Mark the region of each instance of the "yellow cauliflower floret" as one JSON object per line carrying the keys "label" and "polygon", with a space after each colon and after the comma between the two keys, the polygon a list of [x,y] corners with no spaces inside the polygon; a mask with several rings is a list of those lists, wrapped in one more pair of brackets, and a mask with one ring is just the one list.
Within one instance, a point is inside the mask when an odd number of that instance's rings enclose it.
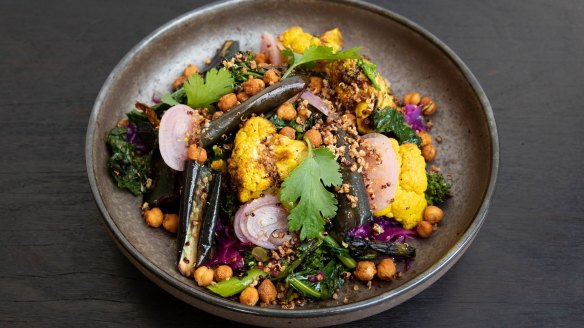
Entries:
{"label": "yellow cauliflower floret", "polygon": [[283,180],[305,159],[308,153],[306,143],[298,140],[293,140],[283,135],[277,134],[274,139],[277,171],[280,179]]}
{"label": "yellow cauliflower floret", "polygon": [[399,222],[407,229],[411,229],[417,226],[423,220],[423,213],[427,205],[424,193],[427,187],[427,179],[425,169],[425,162],[420,150],[415,144],[404,144],[398,147],[398,143],[395,139],[391,138],[392,146],[397,155],[398,162],[400,166],[399,182],[394,197],[393,203],[383,210],[374,213],[374,215],[384,215],[390,218],[394,218]]}
{"label": "yellow cauliflower floret", "polygon": [[249,119],[237,133],[234,142],[234,148],[228,166],[228,170],[237,189],[239,200],[245,202],[259,197],[266,190],[274,185],[278,179],[282,180],[286,178],[291,171],[298,166],[307,155],[307,147],[305,142],[294,140],[276,133],[276,127],[268,120],[261,117],[254,117]]}
{"label": "yellow cauliflower floret", "polygon": [[334,28],[334,29],[327,31],[320,36],[320,40],[327,46],[333,48],[333,51],[336,52],[342,49],[343,45],[343,38],[341,32],[339,28]]}
{"label": "yellow cauliflower floret", "polygon": [[268,149],[266,146],[267,139],[276,132],[275,126],[263,117],[254,117],[247,120],[243,127],[237,132],[234,143],[234,147],[231,158],[229,162],[228,170],[238,190],[238,195],[241,202],[246,202],[252,199],[260,197],[261,193],[273,185],[275,176],[275,162],[273,156],[266,156]]}
{"label": "yellow cauliflower floret", "polygon": [[321,45],[321,40],[314,36],[309,33],[304,32],[302,28],[298,26],[294,26],[287,30],[282,33],[279,37],[280,41],[284,47],[292,49],[295,53],[303,54],[305,49],[312,45]]}

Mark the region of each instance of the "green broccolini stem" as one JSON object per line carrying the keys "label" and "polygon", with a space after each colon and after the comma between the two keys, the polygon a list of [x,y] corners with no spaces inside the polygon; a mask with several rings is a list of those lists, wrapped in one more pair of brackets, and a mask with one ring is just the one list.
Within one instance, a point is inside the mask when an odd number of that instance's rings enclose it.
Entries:
{"label": "green broccolini stem", "polygon": [[301,281],[295,277],[290,276],[286,279],[286,283],[287,282],[297,290],[306,296],[310,296],[312,297],[319,298],[321,297],[321,293],[315,290],[308,285]]}
{"label": "green broccolini stem", "polygon": [[[354,269],[356,266],[356,261],[347,253],[349,252],[342,252],[347,254],[335,254],[338,259],[349,269]],[[328,235],[324,236],[321,234],[324,243],[328,245],[328,246],[332,248],[341,249],[341,247],[332,236]]]}
{"label": "green broccolini stem", "polygon": [[234,277],[227,280],[222,281],[213,286],[213,285],[206,287],[211,291],[223,297],[229,297],[240,293],[247,287],[255,280],[261,277],[267,276],[267,273],[260,269],[256,268],[251,268],[247,273],[247,275],[240,279]]}

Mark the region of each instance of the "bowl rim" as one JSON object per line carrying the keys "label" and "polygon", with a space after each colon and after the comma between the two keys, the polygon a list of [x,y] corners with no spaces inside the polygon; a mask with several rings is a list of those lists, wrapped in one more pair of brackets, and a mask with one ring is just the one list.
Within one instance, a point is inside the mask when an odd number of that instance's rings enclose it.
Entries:
{"label": "bowl rim", "polygon": [[107,210],[99,192],[93,161],[93,142],[98,114],[105,98],[117,76],[136,54],[157,38],[184,22],[194,17],[208,13],[221,8],[242,2],[252,2],[255,0],[226,0],[211,3],[194,9],[169,21],[145,37],[126,54],[114,68],[104,83],[94,103],[88,125],[85,146],[86,167],[93,196],[105,222],[107,228],[117,244],[132,263],[140,265],[165,283],[187,295],[191,295],[203,302],[240,313],[285,318],[307,318],[353,312],[377,305],[395,298],[401,303],[421,292],[437,280],[455,264],[476,236],[486,217],[497,179],[500,159],[498,135],[494,115],[487,96],[473,74],[463,62],[447,45],[425,29],[408,19],[385,8],[358,0],[312,0],[312,2],[333,3],[365,10],[396,22],[425,38],[445,54],[460,71],[472,88],[484,110],[491,139],[491,170],[487,189],[483,196],[482,202],[471,223],[450,250],[434,264],[403,285],[374,297],[356,302],[320,309],[302,309],[288,310],[247,306],[221,297],[202,292],[193,284],[187,284],[177,280],[165,272],[140,253],[124,236],[115,223]]}

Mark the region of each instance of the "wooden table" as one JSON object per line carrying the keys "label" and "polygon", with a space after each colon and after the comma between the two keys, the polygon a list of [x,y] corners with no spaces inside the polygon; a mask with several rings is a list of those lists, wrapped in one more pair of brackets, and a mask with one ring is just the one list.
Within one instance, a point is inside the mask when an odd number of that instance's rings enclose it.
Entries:
{"label": "wooden table", "polygon": [[[170,296],[140,274],[120,252],[105,230],[91,193],[85,169],[84,146],[87,123],[95,97],[110,71],[129,49],[161,24],[208,1],[43,1],[3,0],[0,6],[0,74],[1,78],[0,161],[0,327],[108,326],[174,327],[226,326],[234,323],[199,311]],[[487,220],[477,239],[460,261],[441,280],[411,300],[391,310],[346,327],[521,327],[525,326],[582,327],[584,316],[584,143],[580,134],[584,131],[584,3],[578,0],[548,1],[409,1],[374,1],[420,24],[445,42],[466,62],[483,86],[492,103],[498,125],[501,144],[501,166],[497,190]]]}

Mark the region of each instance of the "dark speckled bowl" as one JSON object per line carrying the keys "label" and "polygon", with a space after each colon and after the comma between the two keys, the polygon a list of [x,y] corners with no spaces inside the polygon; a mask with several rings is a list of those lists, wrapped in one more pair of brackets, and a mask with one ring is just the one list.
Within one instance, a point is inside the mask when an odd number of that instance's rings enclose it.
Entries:
{"label": "dark speckled bowl", "polygon": [[[96,101],[89,123],[86,142],[86,155],[88,175],[97,204],[103,215],[107,228],[128,259],[156,284],[182,300],[210,313],[237,321],[266,326],[322,326],[357,320],[391,308],[421,292],[445,273],[461,256],[475,237],[485,218],[497,176],[499,157],[498,138],[493,114],[486,96],[473,75],[457,56],[434,36],[406,19],[381,8],[355,1],[285,1],[266,0],[221,2],[192,11],[164,25],[142,41],[124,57],[107,79]],[[417,241],[418,255],[411,269],[399,280],[355,291],[351,288],[342,289],[337,300],[315,302],[293,310],[274,308],[249,307],[214,295],[178,274],[175,262],[175,239],[161,229],[150,229],[144,223],[139,212],[141,199],[115,187],[107,168],[108,153],[105,143],[106,134],[136,101],[150,102],[153,94],[167,91],[171,83],[188,63],[203,64],[227,38],[240,40],[243,49],[258,49],[261,31],[280,32],[293,25],[299,25],[316,34],[336,26],[341,27],[347,47],[361,46],[377,65],[379,70],[392,84],[393,89],[399,96],[413,89],[433,97],[440,110],[432,118],[435,124],[431,134],[442,137],[436,162],[445,174],[452,177],[454,197],[444,206],[445,218],[437,233],[427,240]],[[350,303],[342,304],[346,295]]]}

